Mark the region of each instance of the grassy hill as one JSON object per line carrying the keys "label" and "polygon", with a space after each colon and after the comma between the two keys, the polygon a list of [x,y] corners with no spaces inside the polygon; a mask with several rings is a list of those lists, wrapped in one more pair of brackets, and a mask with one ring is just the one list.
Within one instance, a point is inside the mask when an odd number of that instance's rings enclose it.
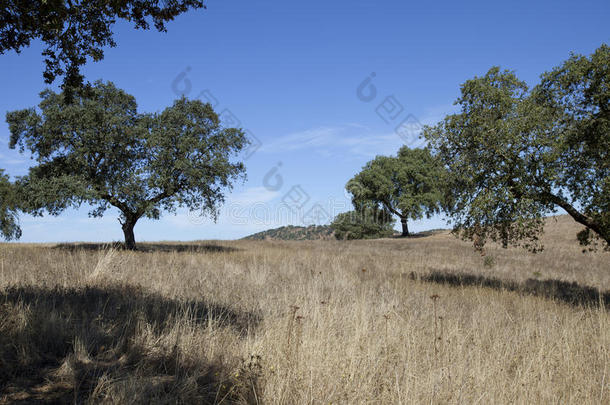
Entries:
{"label": "grassy hill", "polygon": [[[485,257],[447,231],[424,233],[420,237],[346,241],[322,239],[296,242],[277,240],[257,240],[142,243],[138,252],[122,251],[103,244],[0,244],[0,403],[228,403],[559,403],[588,404],[608,403],[610,359],[610,252],[582,253],[575,236],[581,226],[565,215],[547,220],[544,237],[545,251],[535,255],[519,249],[489,245]],[[294,227],[276,232],[315,234]]]}
{"label": "grassy hill", "polygon": [[289,225],[256,233],[243,238],[245,240],[263,240],[267,239],[276,240],[309,240],[330,239],[334,239],[334,231],[327,225],[313,225],[305,227]]}

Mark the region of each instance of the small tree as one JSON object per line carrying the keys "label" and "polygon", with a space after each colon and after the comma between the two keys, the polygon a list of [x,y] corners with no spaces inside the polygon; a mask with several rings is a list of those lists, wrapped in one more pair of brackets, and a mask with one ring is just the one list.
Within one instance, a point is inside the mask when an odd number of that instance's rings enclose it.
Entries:
{"label": "small tree", "polygon": [[335,234],[335,237],[340,240],[363,239],[368,239],[388,237],[392,236],[394,232],[393,227],[395,222],[391,213],[384,209],[381,209],[371,204],[361,204],[355,210],[338,214],[330,225]]}
{"label": "small tree", "polygon": [[504,245],[521,245],[533,251],[541,249],[539,236],[543,228],[543,217],[562,208],[586,229],[577,236],[584,245],[591,243],[594,235],[610,246],[610,49],[604,44],[590,57],[574,55],[562,65],[542,75],[541,83],[531,90],[511,72],[494,67],[484,76],[469,80],[461,86],[461,97],[456,101],[462,112],[448,116],[436,126],[426,128],[424,133],[434,151],[448,168],[454,202],[449,212],[455,223],[455,230],[474,241],[482,248],[488,238]]}
{"label": "small tree", "polygon": [[138,114],[135,98],[109,83],[97,82],[86,97],[78,96],[72,103],[66,103],[63,96],[48,90],[41,93],[40,114],[34,108],[7,113],[7,119],[11,134],[10,146],[29,150],[38,163],[19,183],[24,191],[23,209],[38,215],[45,210],[54,216],[70,206],[77,207],[84,203],[92,205],[91,216],[102,216],[110,206],[118,208],[127,249],[135,249],[134,227],[141,217],[158,219],[162,210],[173,212],[179,207],[204,211],[216,218],[218,205],[224,201],[223,189],[231,187],[234,180],[244,175],[245,169],[241,162],[233,163],[230,159],[248,143],[242,130],[233,128],[223,128],[211,105],[182,98],[159,114]]}
{"label": "small tree", "polygon": [[443,199],[442,185],[443,173],[442,167],[427,149],[413,149],[403,146],[396,157],[379,156],[367,163],[359,173],[347,183],[346,188],[351,194],[355,202],[369,202],[375,205],[380,205],[400,218],[402,229],[402,236],[409,236],[408,223],[408,219],[418,220],[425,216],[429,218],[436,213],[440,212]]}
{"label": "small tree", "polygon": [[191,8],[195,9],[205,7],[202,0],[176,0],[170,1],[148,0],[139,1],[129,0],[116,1],[104,0],[91,1],[37,0],[9,0],[3,2],[3,6],[0,10],[0,55],[10,50],[20,52],[22,48],[29,46],[32,40],[39,39],[47,46],[43,53],[46,66],[44,76],[46,83],[52,83],[57,76],[65,75],[63,85],[65,91],[71,94],[72,89],[80,87],[84,79],[80,72],[80,67],[85,64],[88,58],[98,61],[104,58],[103,46],[117,46],[113,38],[112,27],[119,18],[134,23],[136,29],[148,29],[151,22],[158,31],[166,31],[165,24]]}
{"label": "small tree", "polygon": [[19,226],[17,211],[17,201],[15,187],[10,181],[8,176],[4,174],[4,170],[0,169],[0,233],[6,240],[17,239],[21,236],[21,230]]}

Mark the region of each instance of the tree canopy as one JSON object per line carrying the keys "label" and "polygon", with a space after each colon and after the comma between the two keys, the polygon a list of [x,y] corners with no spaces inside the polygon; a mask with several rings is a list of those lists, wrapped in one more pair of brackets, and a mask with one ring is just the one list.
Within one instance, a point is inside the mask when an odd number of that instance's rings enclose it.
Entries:
{"label": "tree canopy", "polygon": [[436,126],[425,128],[424,134],[435,154],[440,158],[450,174],[448,182],[453,198],[450,214],[457,232],[483,246],[486,240],[500,241],[504,246],[521,245],[535,252],[542,248],[539,238],[543,228],[544,216],[561,208],[587,228],[579,234],[580,242],[586,245],[597,239],[610,246],[610,47],[603,45],[589,57],[573,55],[560,66],[541,76],[541,82],[531,90],[511,72],[494,67],[484,76],[466,81],[461,88],[461,94],[456,103],[462,108],[459,113],[448,116]]}
{"label": "tree canopy", "polygon": [[25,47],[29,46],[32,40],[38,39],[45,43],[46,48],[43,52],[46,66],[43,76],[47,83],[52,83],[56,77],[64,75],[63,87],[67,95],[71,94],[72,89],[81,87],[84,81],[79,69],[86,63],[88,57],[97,62],[104,57],[103,46],[116,46],[111,28],[119,18],[134,23],[136,29],[149,29],[151,22],[158,31],[166,31],[165,23],[191,8],[195,9],[205,7],[202,0],[173,0],[169,1],[149,0],[100,0],[90,1],[68,0],[40,0],[26,1],[6,0],[0,10],[0,55],[10,50],[19,52]]}
{"label": "tree canopy", "polygon": [[68,104],[62,95],[48,90],[41,93],[40,113],[33,108],[6,113],[11,134],[10,147],[30,151],[37,164],[18,183],[23,193],[22,210],[40,215],[45,211],[56,216],[68,207],[79,207],[83,202],[92,205],[91,216],[102,216],[111,205],[121,212],[120,218],[127,248],[135,248],[134,226],[141,217],[158,219],[162,210],[173,212],[179,207],[202,211],[216,218],[218,205],[224,201],[224,190],[231,187],[235,180],[245,175],[244,163],[231,161],[248,142],[242,129],[223,127],[211,105],[182,98],[160,113],[150,114],[138,113],[135,98],[109,83],[97,82],[85,96],[78,95]]}
{"label": "tree canopy", "polygon": [[18,239],[21,235],[17,213],[18,204],[15,186],[10,182],[9,178],[1,168],[0,171],[0,233],[6,240]]}
{"label": "tree canopy", "polygon": [[441,211],[443,199],[442,183],[443,173],[442,167],[427,149],[413,149],[403,146],[398,152],[397,157],[379,156],[365,165],[362,170],[347,183],[346,188],[351,195],[355,204],[362,202],[369,202],[383,207],[391,213],[397,215],[401,221],[403,237],[409,235],[407,220],[411,219],[415,220],[431,216]]}
{"label": "tree canopy", "polygon": [[343,240],[380,238],[393,236],[394,231],[393,227],[395,222],[391,213],[384,209],[369,203],[360,203],[354,210],[338,214],[330,225],[334,232],[336,239]]}

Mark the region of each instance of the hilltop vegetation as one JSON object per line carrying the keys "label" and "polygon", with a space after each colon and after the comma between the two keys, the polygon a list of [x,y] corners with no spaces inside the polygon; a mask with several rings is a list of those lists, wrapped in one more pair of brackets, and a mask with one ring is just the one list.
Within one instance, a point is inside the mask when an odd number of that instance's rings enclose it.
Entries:
{"label": "hilltop vegetation", "polygon": [[334,237],[334,231],[327,225],[313,225],[305,227],[301,226],[288,225],[256,233],[243,238],[245,240],[263,240],[267,239],[276,240],[308,240],[331,239]]}

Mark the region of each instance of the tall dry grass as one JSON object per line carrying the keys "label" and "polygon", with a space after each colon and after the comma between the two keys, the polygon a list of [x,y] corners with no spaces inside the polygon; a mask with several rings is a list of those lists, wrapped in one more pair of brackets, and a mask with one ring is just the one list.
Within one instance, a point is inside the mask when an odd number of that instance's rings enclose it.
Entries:
{"label": "tall dry grass", "polygon": [[575,225],[565,218],[547,225],[546,250],[539,255],[490,247],[485,257],[446,233],[406,240],[285,242],[247,241],[146,245],[147,252],[124,252],[92,245],[28,245],[6,244],[0,245],[0,402],[159,403],[556,403],[610,403],[610,317],[606,291],[610,289],[610,257],[608,253],[583,254],[574,240]]}

